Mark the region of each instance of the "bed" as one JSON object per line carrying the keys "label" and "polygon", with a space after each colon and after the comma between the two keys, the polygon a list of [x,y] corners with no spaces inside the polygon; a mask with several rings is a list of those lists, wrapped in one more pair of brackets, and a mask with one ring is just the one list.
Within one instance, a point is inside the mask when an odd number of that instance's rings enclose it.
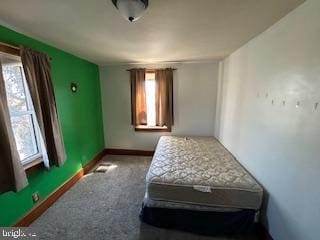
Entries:
{"label": "bed", "polygon": [[175,228],[212,235],[241,233],[249,230],[257,219],[263,196],[263,189],[257,182],[225,148],[214,137],[186,137],[162,136],[159,141],[150,167],[146,177],[146,191],[142,206],[140,217],[142,221],[160,227]]}

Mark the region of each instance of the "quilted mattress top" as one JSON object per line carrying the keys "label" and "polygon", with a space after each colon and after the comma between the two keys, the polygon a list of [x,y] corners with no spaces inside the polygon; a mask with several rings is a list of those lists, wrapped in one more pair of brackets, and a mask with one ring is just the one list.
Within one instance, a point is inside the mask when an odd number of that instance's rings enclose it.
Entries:
{"label": "quilted mattress top", "polygon": [[149,193],[155,200],[158,192],[164,190],[158,187],[166,185],[169,192],[171,188],[175,187],[172,191],[173,194],[177,193],[177,187],[189,187],[198,192],[211,192],[216,189],[217,193],[223,190],[233,190],[256,194],[256,198],[254,206],[256,209],[260,205],[262,196],[263,189],[255,180],[239,163],[214,137],[187,137],[163,136],[160,139],[152,162],[146,178],[147,186],[154,185],[149,188]]}

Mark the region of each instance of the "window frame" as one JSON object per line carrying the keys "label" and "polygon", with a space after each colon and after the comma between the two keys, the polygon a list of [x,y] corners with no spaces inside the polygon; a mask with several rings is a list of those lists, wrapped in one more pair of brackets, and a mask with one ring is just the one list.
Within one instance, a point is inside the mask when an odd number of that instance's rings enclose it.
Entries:
{"label": "window frame", "polygon": [[135,131],[140,132],[171,132],[171,128],[169,128],[166,126],[160,127],[162,126],[152,126],[142,125],[139,125],[135,126]]}
{"label": "window frame", "polygon": [[[30,116],[31,120],[34,139],[33,143],[37,150],[37,153],[30,156],[26,158],[19,160],[28,174],[30,170],[40,168],[38,167],[43,166],[43,160],[41,148],[41,143],[40,130],[38,126],[37,128],[37,123],[36,114],[33,106],[32,101],[26,80],[24,72],[23,67],[21,60],[17,63],[11,63],[6,65],[19,66],[22,79],[23,88],[26,98],[27,110],[23,111],[10,111],[10,122],[12,117],[26,116]],[[0,51],[6,55],[17,57],[20,57],[18,48],[14,48],[4,44],[0,43]]]}

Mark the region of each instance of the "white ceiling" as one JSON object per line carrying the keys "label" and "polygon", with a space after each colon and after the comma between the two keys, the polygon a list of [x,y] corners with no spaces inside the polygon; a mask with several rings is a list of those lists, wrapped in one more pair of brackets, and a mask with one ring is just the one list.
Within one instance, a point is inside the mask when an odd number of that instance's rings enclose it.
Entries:
{"label": "white ceiling", "polygon": [[30,0],[26,1],[16,0],[0,0],[0,21],[4,25],[36,38],[81,57],[102,65],[113,63],[133,63],[199,61],[205,61],[223,58],[266,29],[299,5],[305,0],[149,0],[149,7],[145,15],[136,22],[130,23],[121,16],[109,0]]}

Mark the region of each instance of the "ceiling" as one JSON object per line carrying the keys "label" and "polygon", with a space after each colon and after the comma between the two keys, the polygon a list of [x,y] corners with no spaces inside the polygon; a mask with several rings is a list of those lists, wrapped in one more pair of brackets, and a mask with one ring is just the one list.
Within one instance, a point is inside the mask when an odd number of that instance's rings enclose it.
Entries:
{"label": "ceiling", "polygon": [[16,0],[0,0],[0,23],[18,31],[46,42],[54,46],[101,65],[123,63],[141,63],[203,61],[215,60],[223,58],[269,27],[303,2],[305,0],[149,0],[149,7],[145,15],[136,22],[131,23],[122,18],[110,0],[30,0],[26,1]]}

